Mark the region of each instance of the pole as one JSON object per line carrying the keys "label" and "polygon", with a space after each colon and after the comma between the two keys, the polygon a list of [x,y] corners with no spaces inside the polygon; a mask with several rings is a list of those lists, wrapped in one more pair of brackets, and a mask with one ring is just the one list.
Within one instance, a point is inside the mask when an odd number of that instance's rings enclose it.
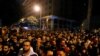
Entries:
{"label": "pole", "polygon": [[92,0],[88,0],[88,10],[87,15],[87,19],[88,23],[87,21],[88,25],[87,23],[87,29],[90,30],[90,21],[92,8]]}
{"label": "pole", "polygon": [[40,12],[40,31],[42,28],[42,24],[41,26],[42,20],[41,22],[42,13],[42,9]]}

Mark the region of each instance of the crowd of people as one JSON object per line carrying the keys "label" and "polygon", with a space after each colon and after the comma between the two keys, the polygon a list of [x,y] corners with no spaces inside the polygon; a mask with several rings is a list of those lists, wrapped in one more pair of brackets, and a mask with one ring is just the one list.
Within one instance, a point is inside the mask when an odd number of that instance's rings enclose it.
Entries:
{"label": "crowd of people", "polygon": [[0,28],[0,55],[1,56],[100,56],[100,34],[99,30],[98,32],[80,31],[72,31],[68,29],[64,30],[54,30],[56,31],[50,30],[25,30],[21,28],[15,27],[10,28],[6,27],[4,27]]}

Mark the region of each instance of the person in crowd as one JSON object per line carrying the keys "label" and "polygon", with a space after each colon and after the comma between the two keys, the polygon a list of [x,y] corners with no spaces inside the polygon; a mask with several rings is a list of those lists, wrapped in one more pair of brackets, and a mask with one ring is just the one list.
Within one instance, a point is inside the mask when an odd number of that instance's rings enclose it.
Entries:
{"label": "person in crowd", "polygon": [[79,54],[77,50],[76,49],[75,45],[71,45],[70,49],[71,48],[69,55],[70,56],[79,56]]}
{"label": "person in crowd", "polygon": [[3,40],[1,36],[0,37],[0,44],[3,44]]}
{"label": "person in crowd", "polygon": [[55,56],[56,54],[55,55],[57,47],[56,44],[56,40],[52,39],[54,40],[51,40],[51,45],[50,49],[53,51],[54,55]]}
{"label": "person in crowd", "polygon": [[68,55],[70,51],[70,49],[66,43],[66,42],[63,38],[60,43],[60,47],[59,48],[65,49],[63,50],[67,53],[65,54]]}
{"label": "person in crowd", "polygon": [[40,56],[42,55],[43,50],[43,46],[41,37],[37,37],[36,41],[36,45],[33,47],[38,54]]}
{"label": "person in crowd", "polygon": [[57,50],[57,54],[55,55],[60,56],[69,56],[67,55],[66,54],[64,50],[63,50]]}
{"label": "person in crowd", "polygon": [[87,49],[82,49],[81,56],[88,56],[88,52]]}
{"label": "person in crowd", "polygon": [[34,52],[32,47],[31,46],[31,42],[27,40],[25,42],[24,40],[23,46],[24,47],[20,49],[19,52],[18,56],[38,56],[38,54]]}
{"label": "person in crowd", "polygon": [[54,52],[52,50],[48,50],[46,54],[46,56],[54,56]]}
{"label": "person in crowd", "polygon": [[0,44],[0,56],[2,56],[2,49],[3,45],[1,44]]}
{"label": "person in crowd", "polygon": [[11,53],[10,46],[6,44],[7,45],[3,45],[3,51],[2,56],[16,56],[12,51]]}

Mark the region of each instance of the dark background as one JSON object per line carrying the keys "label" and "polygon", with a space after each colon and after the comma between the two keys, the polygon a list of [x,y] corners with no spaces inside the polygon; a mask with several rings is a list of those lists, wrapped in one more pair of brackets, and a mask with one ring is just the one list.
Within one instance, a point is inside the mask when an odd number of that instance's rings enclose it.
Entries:
{"label": "dark background", "polygon": [[22,14],[21,15],[20,5],[18,3],[17,4],[15,0],[0,0],[0,19],[2,19],[2,24],[5,25],[10,25],[18,20],[20,19],[18,18],[20,18]]}
{"label": "dark background", "polygon": [[[86,19],[87,12],[88,2],[87,0],[58,0],[56,1],[60,1],[60,3],[58,7],[59,7],[59,12],[55,12],[54,11],[54,15],[61,17],[75,20],[80,23],[85,19]],[[19,0],[0,0],[0,19],[2,19],[2,24],[5,25],[10,25],[15,22],[17,22],[23,15],[23,11],[22,13],[21,7],[18,1]],[[95,21],[100,21],[99,17],[100,19],[100,13],[99,9],[100,11],[99,6],[100,4],[98,0],[93,0],[93,6],[92,11],[91,22],[93,23],[92,26],[93,26],[97,25],[97,27],[100,23],[98,22]],[[54,10],[56,11],[56,9]]]}

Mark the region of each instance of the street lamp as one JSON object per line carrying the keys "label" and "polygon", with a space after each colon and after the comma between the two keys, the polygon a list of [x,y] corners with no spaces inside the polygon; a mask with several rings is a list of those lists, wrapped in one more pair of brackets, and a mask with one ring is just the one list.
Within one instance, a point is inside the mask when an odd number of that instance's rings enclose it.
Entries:
{"label": "street lamp", "polygon": [[40,30],[41,28],[41,20],[42,8],[38,5],[34,5],[33,9],[34,9],[35,12],[39,12],[40,16],[40,20],[39,18],[40,22]]}
{"label": "street lamp", "polygon": [[40,6],[39,5],[35,5],[34,8],[35,12],[40,12],[41,10]]}

